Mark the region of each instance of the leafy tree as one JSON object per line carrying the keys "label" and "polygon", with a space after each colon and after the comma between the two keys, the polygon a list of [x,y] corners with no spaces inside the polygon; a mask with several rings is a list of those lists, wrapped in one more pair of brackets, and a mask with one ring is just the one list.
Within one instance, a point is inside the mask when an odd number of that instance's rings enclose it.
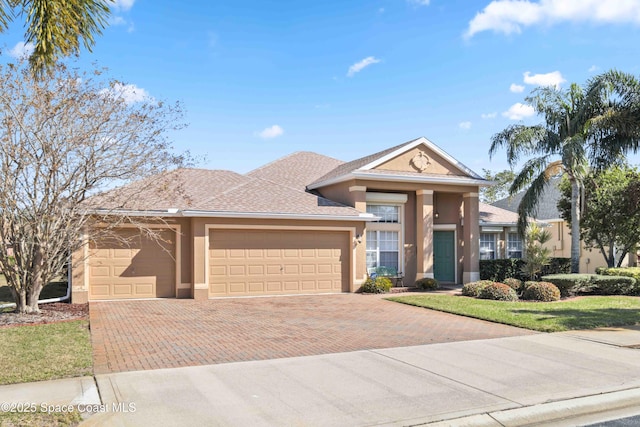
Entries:
{"label": "leafy tree", "polygon": [[484,178],[490,181],[494,181],[497,183],[493,186],[481,188],[480,193],[481,201],[489,204],[506,197],[509,195],[509,189],[515,177],[515,173],[511,170],[505,170],[493,173],[491,170],[483,169]]}
{"label": "leafy tree", "polygon": [[615,72],[609,72],[591,79],[585,88],[573,83],[567,90],[550,87],[537,88],[525,100],[536,112],[544,117],[544,123],[531,126],[520,124],[512,125],[493,136],[489,153],[491,157],[502,147],[506,148],[508,162],[514,168],[523,157],[527,159],[518,173],[509,191],[512,195],[526,188],[518,209],[519,217],[518,226],[520,234],[524,235],[529,217],[535,215],[540,197],[551,177],[565,175],[571,186],[571,271],[575,273],[579,271],[580,239],[580,212],[578,202],[583,180],[587,173],[590,164],[599,169],[618,162],[628,150],[637,150],[640,139],[640,119],[636,118],[628,123],[621,119],[638,113],[640,102],[640,85],[632,75]]}
{"label": "leafy tree", "polygon": [[181,111],[178,105],[170,105],[150,99],[144,102],[130,103],[123,93],[127,86],[103,78],[100,69],[90,73],[80,73],[61,64],[54,64],[49,79],[36,79],[26,63],[0,65],[0,172],[0,266],[15,299],[18,312],[38,312],[38,296],[44,285],[61,275],[71,253],[82,246],[82,234],[96,225],[95,232],[106,233],[124,222],[144,228],[135,218],[107,211],[98,214],[83,203],[88,196],[117,183],[123,183],[182,164],[186,160],[183,156],[174,154],[166,137],[167,132],[178,128]]}
{"label": "leafy tree", "polygon": [[[626,167],[615,167],[591,174],[584,180],[584,190],[581,203],[583,210],[580,226],[580,235],[586,248],[598,248],[605,258],[609,267],[620,267],[624,258],[640,241],[640,173],[636,168]],[[562,197],[558,202],[558,206],[564,219],[570,222],[570,187],[567,182],[563,181],[560,186]]]}
{"label": "leafy tree", "polygon": [[81,44],[90,51],[94,43],[94,35],[99,35],[106,24],[109,11],[108,4],[114,0],[0,0],[0,31],[6,30],[10,22],[15,18],[25,16],[26,31],[25,36],[27,43],[34,43],[35,48],[29,59],[32,70],[40,76],[44,71],[51,69],[56,60],[62,57],[79,54]]}
{"label": "leafy tree", "polygon": [[525,259],[525,263],[522,269],[524,274],[528,276],[532,280],[538,280],[544,266],[550,264],[550,257],[551,253],[550,249],[542,246],[551,239],[551,235],[549,231],[544,229],[536,223],[530,223],[527,229],[524,255]]}

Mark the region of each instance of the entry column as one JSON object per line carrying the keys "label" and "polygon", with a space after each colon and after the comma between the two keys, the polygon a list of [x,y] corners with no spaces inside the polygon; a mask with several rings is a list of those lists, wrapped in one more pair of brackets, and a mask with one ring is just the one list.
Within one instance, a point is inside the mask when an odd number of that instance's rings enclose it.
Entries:
{"label": "entry column", "polygon": [[416,280],[424,278],[434,278],[433,269],[433,190],[418,190],[416,193],[416,235],[416,240],[417,254],[416,259],[417,267]]}
{"label": "entry column", "polygon": [[479,206],[478,193],[465,193],[463,196],[463,202],[464,206],[463,231],[464,240],[463,253],[464,257],[463,264],[463,283],[469,283],[480,279],[479,268]]}

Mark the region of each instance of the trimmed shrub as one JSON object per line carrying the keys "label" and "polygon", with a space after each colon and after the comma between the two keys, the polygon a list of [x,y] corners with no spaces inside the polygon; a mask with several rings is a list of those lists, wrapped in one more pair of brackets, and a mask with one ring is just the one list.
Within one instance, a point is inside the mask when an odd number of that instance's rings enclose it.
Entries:
{"label": "trimmed shrub", "polygon": [[518,297],[516,293],[512,288],[507,285],[502,283],[495,282],[486,286],[479,292],[478,298],[482,299],[486,299],[502,301],[518,301]]}
{"label": "trimmed shrub", "polygon": [[[522,280],[528,279],[522,272],[522,268],[526,262],[522,259],[497,259],[495,260],[480,260],[480,278],[484,280],[490,280],[499,282],[503,282],[507,278],[516,278]],[[569,274],[571,270],[571,262],[570,258],[558,258],[550,258],[550,263],[542,267],[542,275],[559,274]]]}
{"label": "trimmed shrub", "polygon": [[378,277],[374,279],[368,278],[362,286],[360,290],[364,293],[385,293],[389,291],[392,287],[392,283],[390,279],[385,277]]}
{"label": "trimmed shrub", "polygon": [[525,281],[523,284],[522,289],[523,291],[527,289],[531,285],[539,283],[540,282],[534,281]]}
{"label": "trimmed shrub", "polygon": [[635,295],[640,294],[638,284],[636,279],[632,277],[601,275],[594,275],[591,280],[591,292],[600,295]]}
{"label": "trimmed shrub", "polygon": [[523,299],[528,300],[547,302],[550,302],[559,300],[561,296],[560,290],[553,283],[545,282],[534,282],[529,285],[525,290],[523,294]]}
{"label": "trimmed shrub", "polygon": [[596,269],[596,273],[603,275],[610,276],[622,276],[635,278],[636,282],[640,283],[640,267],[613,268],[600,267]]}
{"label": "trimmed shrub", "polygon": [[542,269],[542,275],[561,274],[571,274],[571,258],[566,258],[556,257],[554,258],[550,258],[550,262],[548,265],[544,265]]}
{"label": "trimmed shrub", "polygon": [[523,284],[524,283],[520,280],[516,278],[506,278],[501,282],[507,285],[513,289],[517,292],[520,292],[522,288]]}
{"label": "trimmed shrub", "polygon": [[482,289],[487,286],[493,283],[491,280],[479,280],[481,281],[472,282],[465,284],[462,288],[462,295],[470,297],[477,297]]}
{"label": "trimmed shrub", "polygon": [[562,297],[566,297],[573,296],[579,293],[589,292],[591,289],[591,281],[592,275],[588,274],[559,274],[555,275],[551,275],[543,276],[541,280],[553,283],[560,291]]}
{"label": "trimmed shrub", "polygon": [[416,281],[414,286],[420,289],[421,290],[435,290],[439,288],[439,283],[436,279],[432,278],[423,278]]}
{"label": "trimmed shrub", "polygon": [[513,277],[513,278],[524,279],[522,271],[525,261],[521,259],[497,259],[493,260],[480,260],[480,276],[481,280],[502,281],[506,278]]}

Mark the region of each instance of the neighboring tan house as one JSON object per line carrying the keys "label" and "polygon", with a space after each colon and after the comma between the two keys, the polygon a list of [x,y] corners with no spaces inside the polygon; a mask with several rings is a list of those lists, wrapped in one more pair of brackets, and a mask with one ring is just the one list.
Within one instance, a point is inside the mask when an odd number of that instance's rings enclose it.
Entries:
{"label": "neighboring tan house", "polygon": [[228,171],[193,169],[179,169],[107,192],[91,199],[91,207],[97,211],[154,219],[160,216],[167,225],[158,225],[163,242],[138,236],[134,228],[117,231],[123,236],[130,236],[133,243],[127,246],[105,239],[86,245],[83,251],[76,253],[72,279],[73,302],[106,299],[168,297],[203,299],[230,296],[346,292],[356,292],[367,278],[367,268],[383,266],[395,268],[405,276],[405,284],[426,276],[457,283],[479,280],[479,187],[491,184],[423,137],[414,140],[347,163],[315,153],[297,152],[243,175]]}
{"label": "neighboring tan house", "polygon": [[517,231],[518,214],[514,212],[481,202],[479,203],[480,217],[480,246],[480,260],[485,260],[509,258],[523,258],[523,241]]}
{"label": "neighboring tan house", "polygon": [[[557,207],[557,203],[561,196],[558,186],[561,180],[556,178],[551,180],[543,192],[541,196],[537,211],[535,216],[535,220],[546,225],[552,236],[551,240],[546,245],[551,251],[551,257],[571,258],[571,242],[570,227],[568,223],[561,218],[561,214]],[[599,250],[587,249],[581,245],[580,258],[580,265],[579,269],[580,273],[595,273],[595,269],[599,267],[607,267],[606,260]],[[517,210],[525,191],[523,191],[512,196],[496,201],[492,205],[499,208],[514,212],[517,218]],[[490,239],[489,238],[481,228],[481,239]]]}

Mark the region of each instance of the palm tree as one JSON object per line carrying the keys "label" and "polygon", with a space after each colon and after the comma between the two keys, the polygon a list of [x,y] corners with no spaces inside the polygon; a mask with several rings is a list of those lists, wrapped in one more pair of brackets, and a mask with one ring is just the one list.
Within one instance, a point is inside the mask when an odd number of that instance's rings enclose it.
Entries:
{"label": "palm tree", "polygon": [[30,58],[30,65],[36,75],[41,75],[46,71],[61,57],[79,54],[81,44],[90,51],[94,43],[94,35],[99,35],[106,24],[109,13],[108,3],[113,0],[0,0],[0,32],[6,30],[10,22],[17,16],[26,15],[26,26],[25,41],[34,43],[35,48]]}
{"label": "palm tree", "polygon": [[545,120],[543,124],[528,126],[521,124],[512,125],[493,136],[489,153],[491,158],[501,146],[506,148],[508,161],[511,167],[516,166],[523,157],[527,159],[510,187],[511,195],[527,188],[518,208],[518,232],[524,237],[529,217],[535,216],[541,194],[551,178],[564,174],[571,184],[571,270],[575,273],[579,271],[580,239],[580,211],[578,202],[582,187],[582,180],[588,171],[590,163],[598,169],[619,161],[628,150],[637,150],[640,139],[639,92],[640,85],[632,75],[616,72],[609,72],[593,78],[584,89],[575,83],[567,90],[551,87],[536,88],[526,100]]}

